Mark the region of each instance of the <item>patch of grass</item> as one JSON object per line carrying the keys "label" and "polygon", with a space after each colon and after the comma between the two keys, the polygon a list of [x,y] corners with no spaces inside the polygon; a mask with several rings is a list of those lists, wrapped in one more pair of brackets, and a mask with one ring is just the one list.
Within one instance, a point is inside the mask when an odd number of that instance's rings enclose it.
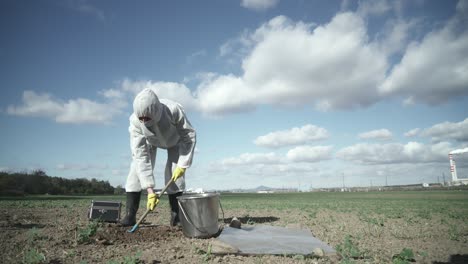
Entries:
{"label": "patch of grass", "polygon": [[460,233],[458,230],[457,226],[455,225],[450,225],[449,228],[448,233],[449,235],[449,239],[455,241],[459,241],[460,239],[461,234]]}
{"label": "patch of grass", "polygon": [[400,253],[393,256],[392,259],[392,263],[395,264],[408,264],[411,262],[415,261],[414,258],[414,254],[412,250],[413,249],[404,248]]}
{"label": "patch of grass", "polygon": [[106,263],[108,264],[138,264],[143,262],[140,260],[141,256],[141,252],[137,252],[135,255],[129,256],[125,256],[122,261],[118,260],[111,260]]}
{"label": "patch of grass", "polygon": [[92,220],[85,228],[81,229],[79,229],[78,232],[77,243],[80,244],[85,244],[90,242],[91,240],[90,238],[95,235],[100,225],[100,222],[96,220]]}
{"label": "patch of grass", "polygon": [[45,255],[42,253],[37,249],[38,243],[37,241],[41,240],[45,238],[42,234],[40,229],[33,227],[27,233],[27,244],[26,248],[30,248],[24,252],[23,259],[22,263],[44,263],[45,261]]}
{"label": "patch of grass", "polygon": [[389,211],[386,215],[388,218],[393,219],[399,219],[404,217],[404,212],[400,210],[392,210],[394,211]]}
{"label": "patch of grass", "polygon": [[23,262],[21,263],[28,264],[35,264],[44,263],[45,261],[45,255],[37,250],[38,249],[32,248],[34,249],[27,250],[24,255],[23,258]]}
{"label": "patch of grass", "polygon": [[34,243],[32,242],[40,240],[47,238],[44,236],[43,237],[41,230],[35,227],[33,227],[28,231],[27,235],[29,244],[30,243]]}
{"label": "patch of grass", "polygon": [[76,256],[76,251],[73,249],[69,250],[71,251],[65,251],[66,257],[68,258],[72,258]]}
{"label": "patch of grass", "polygon": [[207,249],[206,251],[197,247],[194,247],[195,253],[201,255],[202,257],[203,262],[205,262],[205,263],[209,261],[213,258],[212,251],[212,246],[213,245],[209,244]]}
{"label": "patch of grass", "polygon": [[417,215],[421,218],[428,220],[432,219],[431,218],[431,213],[427,210],[420,210]]}
{"label": "patch of grass", "polygon": [[390,232],[392,236],[398,239],[405,240],[410,240],[415,238],[413,234],[412,234],[406,230],[402,229],[398,229],[394,230],[391,230]]}
{"label": "patch of grass", "polygon": [[122,264],[136,264],[141,263],[140,256],[141,258],[141,252],[137,252],[135,255],[131,256],[125,256]]}
{"label": "patch of grass", "polygon": [[317,213],[319,212],[316,211],[311,212],[309,213],[309,217],[312,218],[312,219],[317,217]]}
{"label": "patch of grass", "polygon": [[360,215],[359,218],[362,221],[378,226],[384,226],[385,219],[380,217],[379,218],[369,217],[365,215]]}
{"label": "patch of grass", "polygon": [[357,246],[353,240],[351,235],[346,235],[343,243],[340,244],[336,246],[336,249],[339,254],[343,257],[343,259],[341,263],[354,263],[350,260],[354,259],[357,259],[364,258],[365,253],[361,251]]}

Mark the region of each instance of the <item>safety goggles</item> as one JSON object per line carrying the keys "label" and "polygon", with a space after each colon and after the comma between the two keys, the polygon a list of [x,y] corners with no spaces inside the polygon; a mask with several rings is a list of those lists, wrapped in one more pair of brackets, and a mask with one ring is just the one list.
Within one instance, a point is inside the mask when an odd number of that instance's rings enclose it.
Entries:
{"label": "safety goggles", "polygon": [[142,116],[143,117],[138,117],[139,120],[143,122],[147,122],[151,120],[151,118],[150,117]]}

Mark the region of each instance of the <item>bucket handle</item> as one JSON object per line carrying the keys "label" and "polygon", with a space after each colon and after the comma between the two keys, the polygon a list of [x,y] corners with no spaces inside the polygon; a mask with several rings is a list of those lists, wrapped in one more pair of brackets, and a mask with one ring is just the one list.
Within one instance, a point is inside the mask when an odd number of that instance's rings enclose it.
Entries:
{"label": "bucket handle", "polygon": [[[200,230],[191,220],[186,213],[184,208],[180,202],[180,200],[177,200],[179,207],[181,210],[185,218],[189,223],[191,225],[198,231],[201,233],[205,234],[208,233],[208,232]],[[219,230],[223,227],[223,225],[225,220],[224,210],[223,209],[220,199],[218,199],[219,205],[221,209],[223,217],[222,219],[223,223],[223,224],[219,225],[218,231]]]}

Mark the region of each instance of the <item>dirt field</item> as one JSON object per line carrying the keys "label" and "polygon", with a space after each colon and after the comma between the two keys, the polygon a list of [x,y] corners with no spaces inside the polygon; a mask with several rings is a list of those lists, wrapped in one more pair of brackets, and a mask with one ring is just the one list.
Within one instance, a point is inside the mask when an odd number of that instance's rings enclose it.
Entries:
{"label": "dirt field", "polygon": [[[466,194],[462,196],[434,199],[433,206],[427,210],[421,211],[410,209],[396,213],[392,210],[382,212],[375,209],[389,206],[393,200],[377,200],[363,206],[370,207],[362,210],[353,210],[352,199],[346,200],[344,205],[330,199],[321,201],[321,207],[316,206],[320,201],[307,203],[308,197],[303,198],[292,197],[294,204],[302,203],[299,209],[289,205],[272,206],[267,198],[249,202],[258,205],[255,210],[231,197],[226,198],[224,209],[226,221],[233,217],[239,217],[244,224],[266,224],[287,227],[298,227],[310,229],[315,236],[338,250],[344,257],[288,256],[255,256],[215,255],[210,252],[210,246],[215,239],[191,239],[185,237],[180,229],[172,229],[168,226],[169,212],[167,201],[163,200],[154,213],[150,214],[141,228],[134,233],[127,233],[128,228],[106,223],[98,224],[95,228],[87,219],[86,212],[89,205],[87,199],[64,206],[60,203],[44,201],[29,207],[26,200],[19,203],[8,201],[0,203],[0,241],[1,255],[0,262],[5,263],[339,263],[468,263],[468,219],[465,208],[456,209],[460,206],[467,206]],[[445,211],[444,199],[452,199],[455,206],[453,210]],[[412,254],[405,254],[405,248],[410,250]],[[145,212],[142,204],[139,215]],[[243,197],[247,202],[253,198]],[[96,230],[95,235],[89,230]]]}

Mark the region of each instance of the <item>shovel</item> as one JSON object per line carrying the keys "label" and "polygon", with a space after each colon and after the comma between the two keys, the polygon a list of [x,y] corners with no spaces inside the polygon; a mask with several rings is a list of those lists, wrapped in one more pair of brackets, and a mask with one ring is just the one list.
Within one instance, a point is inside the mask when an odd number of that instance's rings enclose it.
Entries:
{"label": "shovel", "polygon": [[[138,227],[141,223],[146,217],[147,215],[151,210],[147,209],[146,211],[141,217],[135,225],[129,230],[126,232],[132,233],[136,231]],[[160,194],[157,198],[159,199],[162,196],[169,186],[173,181],[172,179],[171,179],[162,190]]]}

